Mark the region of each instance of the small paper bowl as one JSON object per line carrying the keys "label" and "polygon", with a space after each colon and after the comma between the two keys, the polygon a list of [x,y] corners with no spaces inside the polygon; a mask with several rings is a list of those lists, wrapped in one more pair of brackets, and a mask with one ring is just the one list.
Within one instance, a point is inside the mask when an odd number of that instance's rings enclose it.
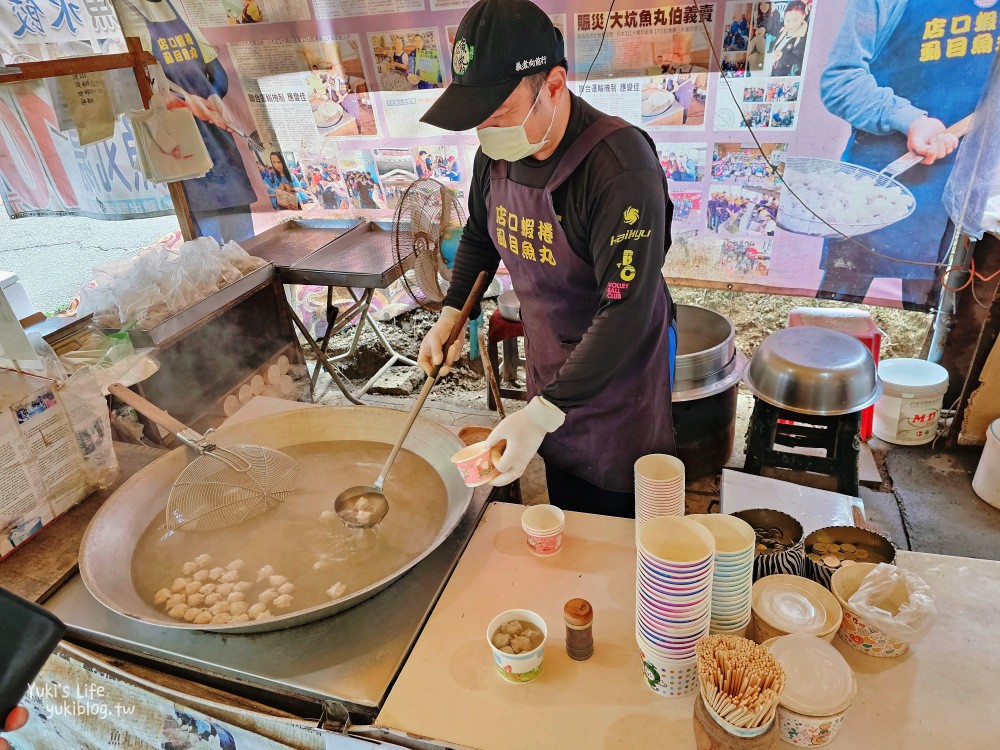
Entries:
{"label": "small paper bowl", "polygon": [[778,705],[777,720],[780,739],[794,746],[815,748],[825,746],[833,742],[837,738],[847,710],[835,715],[823,717],[816,717],[803,715]]}
{"label": "small paper bowl", "polygon": [[698,523],[683,517],[668,516],[653,519],[643,524],[638,533],[639,545],[648,558],[664,563],[666,567],[679,566],[698,568],[710,563],[714,557],[715,541],[710,532]]}
{"label": "small paper bowl", "polygon": [[[787,575],[775,575],[760,580],[752,586],[752,603],[755,627],[759,635],[769,632],[768,638],[795,632],[803,634],[814,635],[831,643],[842,620],[842,608],[833,595],[814,581],[799,576]],[[824,614],[820,627],[795,622],[788,617],[794,612],[794,606],[783,611],[772,610],[769,601],[776,590],[785,592],[782,599],[794,605],[796,601],[804,601]]]}
{"label": "small paper bowl", "polygon": [[642,587],[649,597],[659,603],[670,608],[693,607],[710,600],[710,593],[708,585],[699,591],[688,594],[677,594],[658,586],[639,574],[637,585]]}
{"label": "small paper bowl", "polygon": [[[806,644],[815,639],[791,636],[800,655],[796,658],[789,652],[785,651],[786,689],[779,703],[777,715],[780,739],[793,745],[803,747],[823,747],[833,742],[838,734],[844,717],[851,707],[857,695],[857,682],[853,672],[836,649],[818,643],[819,651],[814,647],[803,649],[798,643]],[[849,677],[849,688],[835,700],[835,705],[827,704],[826,708],[833,711],[823,710],[817,703],[817,696],[804,696],[800,693],[793,699],[789,694],[789,683],[804,677],[810,679],[815,675],[824,674],[828,681],[826,686],[835,685]],[[841,666],[838,670],[831,661],[817,660],[817,654],[821,654],[826,649]],[[761,644],[772,653],[776,643],[776,639],[769,639]]]}
{"label": "small paper bowl", "polygon": [[687,624],[696,620],[710,610],[711,604],[707,599],[696,606],[690,607],[668,607],[649,598],[640,592],[637,601],[637,605],[658,619],[663,620],[671,624]]}
{"label": "small paper bowl", "polygon": [[710,625],[708,618],[706,618],[704,624],[697,630],[682,636],[669,636],[644,624],[641,618],[637,620],[637,629],[649,643],[665,650],[680,650],[693,649],[696,643],[708,632]]}
{"label": "small paper bowl", "polygon": [[679,581],[655,572],[640,569],[637,573],[666,593],[676,596],[690,596],[707,590],[713,584],[710,576],[689,581]]}
{"label": "small paper bowl", "polygon": [[746,637],[749,625],[749,622],[735,629],[727,629],[727,627],[721,627],[711,626],[709,632],[713,635],[719,634],[720,635],[730,635],[740,637]]}
{"label": "small paper bowl", "polygon": [[[858,563],[852,566],[836,570],[831,581],[831,590],[843,609],[843,619],[837,634],[843,641],[856,650],[869,656],[884,658],[900,657],[909,651],[910,643],[891,639],[876,628],[867,624],[848,603],[849,599],[859,588],[863,580],[877,565],[870,563]],[[896,609],[909,601],[908,594],[904,585],[901,581],[886,603]]]}
{"label": "small paper bowl", "polygon": [[707,613],[693,623],[681,624],[660,623],[654,618],[648,616],[639,610],[636,616],[646,629],[660,633],[664,639],[682,641],[696,637],[703,632],[710,615]]}
{"label": "small paper bowl", "polygon": [[680,661],[664,659],[655,653],[644,651],[640,645],[640,654],[644,676],[647,686],[657,694],[667,697],[683,697],[694,691],[698,685],[697,659],[693,658]]}
{"label": "small paper bowl", "polygon": [[[543,662],[544,648],[547,638],[547,627],[544,620],[536,613],[526,610],[515,609],[506,611],[496,616],[490,623],[486,633],[486,638],[492,652],[498,673],[506,682],[521,683],[529,682],[537,678],[541,671]],[[492,640],[493,635],[502,624],[515,619],[529,622],[539,629],[543,636],[541,644],[531,651],[519,654],[509,654],[501,651],[494,646]]]}
{"label": "small paper bowl", "polygon": [[708,529],[716,541],[717,560],[720,554],[725,558],[748,559],[752,557],[756,539],[754,529],[745,521],[732,515],[714,514],[696,514],[687,517]]}
{"label": "small paper bowl", "polygon": [[526,535],[527,546],[532,554],[539,557],[549,557],[558,553],[562,545],[563,533],[565,526],[565,515],[563,511],[555,506],[547,504],[540,504],[526,508],[522,514],[521,522],[522,528]]}
{"label": "small paper bowl", "polygon": [[676,612],[663,611],[644,599],[640,598],[637,601],[637,609],[653,619],[666,625],[682,627],[688,625],[694,624],[710,611],[710,605],[707,604],[694,611]]}
{"label": "small paper bowl", "polygon": [[672,582],[678,585],[688,585],[710,579],[714,572],[710,562],[693,571],[679,570],[669,570],[657,565],[641,553],[637,557],[637,564],[644,572],[665,583]]}
{"label": "small paper bowl", "polygon": [[553,533],[565,527],[565,513],[559,508],[546,502],[525,508],[522,513],[521,520],[522,528],[526,531],[542,534]]}
{"label": "small paper bowl", "polygon": [[634,465],[634,473],[637,484],[653,488],[675,485],[683,486],[685,479],[685,467],[682,461],[674,456],[663,454],[649,454],[638,459]]}
{"label": "small paper bowl", "polygon": [[499,445],[491,447],[483,443],[476,443],[462,449],[451,457],[451,461],[458,470],[467,487],[476,487],[484,485],[500,476],[500,473],[495,464],[502,454],[502,450]]}

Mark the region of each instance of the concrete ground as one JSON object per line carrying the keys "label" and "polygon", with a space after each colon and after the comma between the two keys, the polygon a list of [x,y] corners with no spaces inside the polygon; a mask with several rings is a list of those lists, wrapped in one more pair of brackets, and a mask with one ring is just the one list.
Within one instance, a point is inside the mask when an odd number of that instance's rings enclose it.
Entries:
{"label": "concrete ground", "polygon": [[95,265],[130,257],[143,247],[176,230],[178,222],[174,216],[134,220],[106,221],[74,216],[30,217],[12,220],[0,209],[0,271],[16,273],[36,309],[43,312],[52,312],[68,304],[93,277],[92,270]]}
{"label": "concrete ground", "polygon": [[[979,456],[979,449],[947,452],[941,448],[893,446],[874,438],[868,442],[876,464],[862,474],[870,479],[860,492],[868,521],[882,528],[900,549],[986,559],[1000,559],[1000,510],[985,503],[972,491],[971,482]],[[422,415],[457,431],[464,425],[493,426],[498,420],[497,414],[486,409],[485,393],[477,405],[461,404],[431,393]],[[718,509],[719,477],[709,477],[687,484],[687,512],[695,513]],[[543,465],[537,456],[521,481],[523,501],[528,504],[547,502]],[[752,405],[752,397],[741,393],[735,431],[734,458],[729,468],[741,468],[745,433]],[[321,373],[315,394],[317,403],[344,404],[348,403],[326,374]],[[413,396],[366,396],[366,403],[408,411],[416,400]],[[522,407],[524,402],[505,400],[507,413]],[[813,478],[800,476],[795,480],[805,484],[815,484]]]}

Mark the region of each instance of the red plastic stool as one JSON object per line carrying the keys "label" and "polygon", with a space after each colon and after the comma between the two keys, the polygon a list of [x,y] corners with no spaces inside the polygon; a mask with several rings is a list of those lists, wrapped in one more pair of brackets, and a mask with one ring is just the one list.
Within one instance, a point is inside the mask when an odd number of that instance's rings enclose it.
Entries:
{"label": "red plastic stool", "polygon": [[[487,330],[487,344],[490,361],[497,381],[500,385],[500,393],[502,397],[523,400],[527,400],[526,389],[518,387],[507,387],[504,383],[517,385],[518,381],[518,368],[526,366],[526,361],[520,358],[518,351],[518,340],[524,336],[523,323],[506,320],[497,309],[490,317]],[[491,391],[487,386],[487,402],[489,410],[496,410],[496,404]],[[502,377],[498,357],[498,345],[503,343]]]}
{"label": "red plastic stool", "polygon": [[[861,341],[872,354],[877,368],[880,356],[881,332],[867,311],[850,308],[819,308],[799,307],[791,310],[788,317],[787,327],[812,326],[836,330],[846,333]],[[863,410],[861,420],[860,439],[864,441],[871,437],[874,411],[874,405]]]}

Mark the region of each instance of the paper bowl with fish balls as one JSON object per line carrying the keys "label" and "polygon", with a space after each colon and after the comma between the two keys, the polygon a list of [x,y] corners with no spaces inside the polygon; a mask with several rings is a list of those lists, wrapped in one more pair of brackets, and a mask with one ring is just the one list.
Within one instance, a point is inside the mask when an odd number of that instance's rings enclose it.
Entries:
{"label": "paper bowl with fish balls", "polygon": [[541,616],[529,610],[513,609],[497,615],[490,623],[486,632],[486,637],[492,651],[497,671],[505,681],[513,683],[529,682],[538,677],[542,668],[545,642],[547,637],[547,627]]}

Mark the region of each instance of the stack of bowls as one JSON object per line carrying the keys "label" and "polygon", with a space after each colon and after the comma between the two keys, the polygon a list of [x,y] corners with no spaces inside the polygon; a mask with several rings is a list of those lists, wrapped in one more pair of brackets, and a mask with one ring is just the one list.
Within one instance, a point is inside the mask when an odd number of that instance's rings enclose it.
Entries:
{"label": "stack of bowls", "polygon": [[663,454],[651,454],[642,457],[634,464],[635,486],[635,514],[637,528],[650,519],[665,516],[683,516],[685,511],[685,466],[677,457]]}
{"label": "stack of bowls", "polygon": [[828,642],[832,642],[841,624],[843,613],[841,606],[830,592],[817,583],[799,576],[779,574],[766,577],[757,581],[752,588],[752,639],[759,643],[778,636],[793,634],[816,636]]}
{"label": "stack of bowls", "polygon": [[708,515],[693,515],[688,518],[702,525],[713,535],[716,544],[715,565],[713,576],[710,633],[715,634],[728,634],[744,637],[751,618],[751,593],[753,584],[755,537],[754,528],[741,519],[727,515],[712,514]]}
{"label": "stack of bowls", "polygon": [[636,607],[636,634],[646,679],[651,689],[660,694],[675,697],[689,694],[697,687],[698,677],[695,644],[709,632],[710,625],[715,542],[711,532],[691,519],[665,516],[648,521],[639,528],[637,536]]}

